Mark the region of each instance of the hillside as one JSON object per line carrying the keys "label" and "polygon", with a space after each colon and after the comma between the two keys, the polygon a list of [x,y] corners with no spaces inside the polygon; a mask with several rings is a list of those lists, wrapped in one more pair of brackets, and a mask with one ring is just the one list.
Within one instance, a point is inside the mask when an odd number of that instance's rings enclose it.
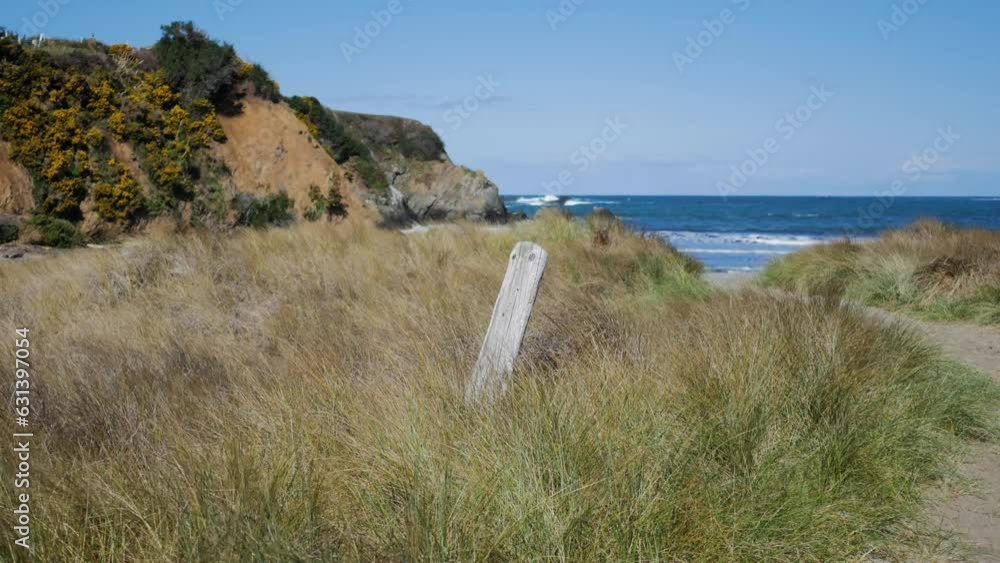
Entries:
{"label": "hillside", "polygon": [[495,185],[483,174],[451,163],[440,138],[428,126],[402,118],[334,112],[312,97],[285,97],[264,69],[240,59],[232,45],[218,43],[187,22],[164,26],[162,39],[147,49],[82,41],[22,38],[5,32],[0,40],[0,218],[18,227],[16,236],[25,242],[60,246],[83,241],[99,241],[149,229],[175,231],[193,227],[226,228],[238,225],[286,224],[296,220],[344,220],[392,225],[422,220],[504,220],[507,215]]}

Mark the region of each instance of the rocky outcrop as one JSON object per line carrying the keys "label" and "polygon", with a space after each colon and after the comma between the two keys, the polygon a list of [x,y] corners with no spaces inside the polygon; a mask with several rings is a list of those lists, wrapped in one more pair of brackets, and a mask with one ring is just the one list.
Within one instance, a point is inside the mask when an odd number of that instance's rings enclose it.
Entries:
{"label": "rocky outcrop", "polygon": [[449,160],[435,162],[404,162],[400,168],[394,168],[392,187],[404,196],[406,206],[416,220],[454,220],[463,219],[481,221],[503,221],[508,213],[499,195],[497,186],[482,172],[455,165]]}
{"label": "rocky outcrop", "polygon": [[444,221],[460,219],[497,222],[506,220],[507,212],[496,186],[482,171],[476,171],[454,164],[450,159],[439,136],[428,126],[410,119],[333,111],[333,114],[350,133],[367,147],[389,181],[388,193],[368,193],[369,203],[378,208],[387,223],[406,223],[416,221]]}

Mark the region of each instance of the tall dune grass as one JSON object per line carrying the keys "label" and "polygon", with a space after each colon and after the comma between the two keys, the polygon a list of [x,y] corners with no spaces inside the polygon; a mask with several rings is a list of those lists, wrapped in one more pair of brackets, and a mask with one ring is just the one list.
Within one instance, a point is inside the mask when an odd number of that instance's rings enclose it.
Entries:
{"label": "tall dune grass", "polygon": [[[489,232],[470,227],[408,236],[361,227],[313,225],[215,239],[203,237],[138,242],[117,250],[75,252],[58,258],[0,268],[0,323],[9,334],[19,325],[31,327],[38,436],[33,467],[34,561],[623,560],[832,560],[891,557],[904,550],[931,549],[936,537],[915,518],[922,485],[946,473],[962,439],[991,439],[998,394],[986,379],[943,360],[914,334],[828,302],[787,300],[752,293],[717,295],[698,278],[698,266],[657,240],[550,216],[505,231]],[[520,239],[536,240],[550,252],[550,262],[513,386],[495,408],[469,408],[461,398],[512,246]],[[25,561],[4,525],[2,559]],[[11,480],[2,479],[0,509],[10,515]],[[6,447],[0,452],[5,477],[13,461]]]}
{"label": "tall dune grass", "polygon": [[986,325],[1000,325],[1000,232],[951,226],[925,219],[905,229],[887,232],[874,242],[860,243],[845,241],[814,247],[798,252],[770,265],[761,276],[763,285],[815,295],[846,297],[869,305],[909,311],[934,320],[967,320]]}

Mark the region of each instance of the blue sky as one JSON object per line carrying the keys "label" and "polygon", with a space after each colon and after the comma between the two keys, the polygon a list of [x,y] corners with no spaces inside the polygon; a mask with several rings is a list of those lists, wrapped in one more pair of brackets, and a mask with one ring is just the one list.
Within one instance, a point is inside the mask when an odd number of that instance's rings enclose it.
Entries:
{"label": "blue sky", "polygon": [[[217,38],[234,43],[242,57],[265,65],[287,94],[310,94],[337,109],[408,116],[428,123],[443,136],[453,160],[488,173],[507,194],[564,193],[751,195],[874,195],[903,180],[905,195],[1000,195],[1000,3],[983,0],[648,0],[549,0],[493,2],[446,0],[296,1],[248,0],[21,0],[6,3],[0,24],[19,30],[33,20],[47,36],[85,37],[144,46],[157,40],[161,23],[188,18]],[[813,95],[813,88],[830,93],[823,102]],[[942,144],[940,130],[951,139]]]}

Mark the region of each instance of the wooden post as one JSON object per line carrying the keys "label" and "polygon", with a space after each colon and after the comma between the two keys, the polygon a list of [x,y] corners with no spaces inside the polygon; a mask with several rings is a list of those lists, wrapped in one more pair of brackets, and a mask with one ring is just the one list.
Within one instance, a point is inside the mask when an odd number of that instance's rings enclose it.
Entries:
{"label": "wooden post", "polygon": [[511,253],[507,271],[502,284],[479,356],[466,391],[466,401],[470,403],[483,401],[492,402],[502,395],[506,388],[507,381],[519,352],[548,258],[546,251],[536,244],[529,242],[518,242]]}

